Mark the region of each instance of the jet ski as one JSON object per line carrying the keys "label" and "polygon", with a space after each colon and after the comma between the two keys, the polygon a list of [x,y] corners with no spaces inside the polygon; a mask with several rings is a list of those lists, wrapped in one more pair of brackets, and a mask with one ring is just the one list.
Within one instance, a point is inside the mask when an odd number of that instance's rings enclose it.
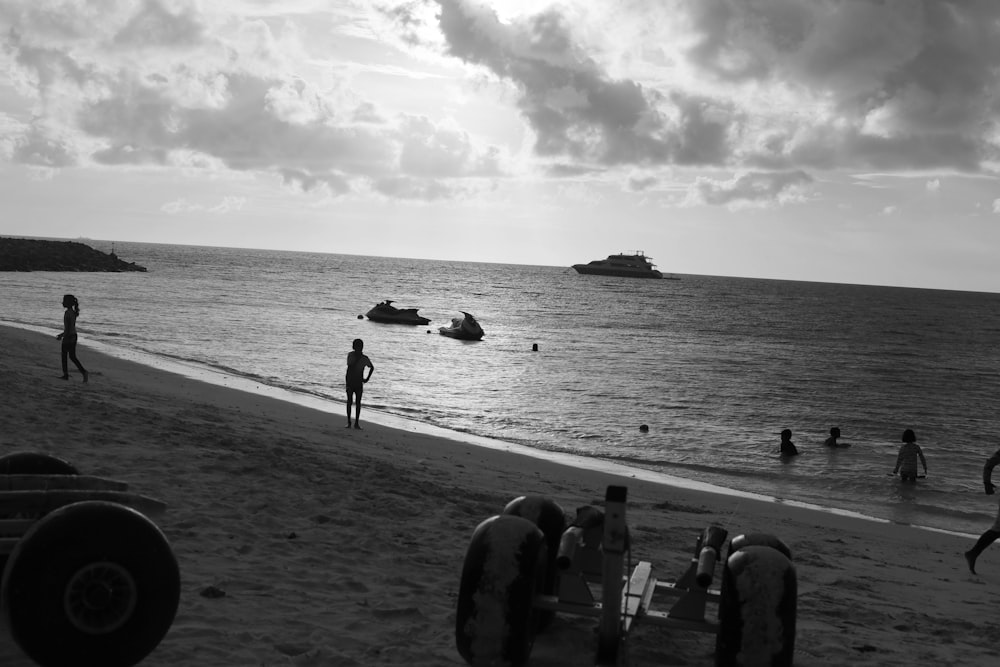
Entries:
{"label": "jet ski", "polygon": [[418,315],[418,309],[414,308],[402,309],[393,306],[391,300],[384,300],[365,313],[369,320],[382,323],[393,323],[415,325],[425,325],[430,323],[430,319]]}
{"label": "jet ski", "polygon": [[470,314],[461,310],[464,318],[453,318],[451,326],[447,327],[440,327],[438,332],[442,335],[458,339],[479,341],[484,337],[484,331],[474,317]]}

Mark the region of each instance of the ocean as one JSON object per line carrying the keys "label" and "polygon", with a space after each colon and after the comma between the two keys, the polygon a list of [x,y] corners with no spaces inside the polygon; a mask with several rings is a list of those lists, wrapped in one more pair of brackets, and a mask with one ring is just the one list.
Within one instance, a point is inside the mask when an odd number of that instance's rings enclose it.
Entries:
{"label": "ocean", "polygon": [[[998,504],[981,489],[982,463],[1000,444],[997,402],[1000,395],[1000,294],[687,275],[675,280],[645,280],[579,275],[570,268],[117,242],[117,255],[148,268],[148,273],[0,273],[2,322],[55,333],[61,329],[61,295],[73,292],[80,300],[80,355],[85,365],[87,344],[124,356],[137,355],[164,365],[229,376],[329,407],[332,429],[344,428],[344,363],[354,338],[362,338],[376,371],[366,389],[362,419],[401,418],[454,433],[457,438],[486,438],[552,453],[567,453],[743,492],[896,522],[977,535],[992,522]],[[929,475],[914,486],[902,486],[891,474],[905,428],[913,428],[928,461]],[[384,298],[419,310],[432,323],[422,326],[376,324],[359,316]],[[437,335],[461,310],[474,314],[487,334],[481,342],[465,342]],[[778,458],[779,432],[789,427],[801,455],[787,462]],[[832,450],[822,444],[834,425],[851,447]],[[84,241],[100,250],[111,251],[111,242]],[[58,345],[53,343],[53,374],[59,373]]]}

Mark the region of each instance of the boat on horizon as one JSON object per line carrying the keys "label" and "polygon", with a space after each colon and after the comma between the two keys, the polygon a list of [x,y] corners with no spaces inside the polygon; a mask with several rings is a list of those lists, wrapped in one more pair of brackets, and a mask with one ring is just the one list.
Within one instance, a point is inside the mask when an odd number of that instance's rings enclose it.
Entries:
{"label": "boat on horizon", "polygon": [[611,276],[637,278],[648,278],[661,279],[665,276],[658,270],[652,262],[652,258],[647,256],[641,251],[636,251],[631,254],[622,253],[614,255],[609,255],[605,260],[594,260],[586,264],[576,264],[571,267],[581,274]]}

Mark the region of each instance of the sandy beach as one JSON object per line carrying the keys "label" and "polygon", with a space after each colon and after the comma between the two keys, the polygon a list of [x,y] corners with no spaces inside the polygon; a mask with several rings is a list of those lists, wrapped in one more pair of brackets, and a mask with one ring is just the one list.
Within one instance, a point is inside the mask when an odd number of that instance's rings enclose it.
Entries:
{"label": "sandy beach", "polygon": [[[683,574],[698,534],[709,524],[720,524],[732,535],[756,531],[775,533],[792,548],[799,581],[796,665],[996,665],[1000,659],[1000,634],[996,606],[1000,572],[1000,546],[987,550],[979,560],[979,575],[970,575],[961,556],[971,538],[656,483],[366,422],[363,430],[346,429],[343,404],[320,411],[257,394],[201,382],[93,351],[83,339],[77,353],[92,375],[86,385],[72,368],[69,381],[59,380],[59,342],[40,333],[0,326],[0,453],[41,450],[72,462],[84,473],[124,480],[136,491],[165,501],[170,508],[157,522],[171,543],[180,564],[182,588],[178,614],[167,636],[143,664],[151,666],[278,666],[463,665],[454,642],[455,607],[463,558],[474,526],[522,494],[547,494],[569,512],[582,505],[601,503],[607,484],[627,485],[633,560],[651,560],[656,576],[665,581]],[[630,665],[712,665],[713,636],[641,626],[626,646]],[[560,615],[536,641],[530,665],[555,667],[593,664],[596,625],[592,619]],[[7,635],[5,624],[0,634],[0,664],[9,667],[32,665]],[[225,593],[222,597],[203,596],[209,586]],[[330,361],[332,378],[339,374],[339,359]],[[368,392],[378,392],[377,373]]]}

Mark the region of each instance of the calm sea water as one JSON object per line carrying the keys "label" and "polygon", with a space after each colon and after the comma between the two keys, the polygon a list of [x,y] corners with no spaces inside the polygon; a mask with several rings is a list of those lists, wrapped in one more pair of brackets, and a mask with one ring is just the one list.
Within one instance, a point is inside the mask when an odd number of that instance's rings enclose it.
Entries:
{"label": "calm sea water", "polygon": [[[456,431],[549,450],[607,459],[733,489],[866,514],[883,519],[978,534],[993,520],[997,502],[982,493],[981,470],[986,457],[999,447],[997,406],[1000,395],[1000,295],[993,294],[683,275],[680,280],[647,281],[577,275],[571,268],[489,264],[164,245],[117,243],[119,256],[149,268],[149,273],[0,273],[0,301],[5,322],[60,330],[62,293],[75,293],[81,301],[81,346],[93,341],[236,374],[266,384],[329,400],[332,427],[341,427],[345,359],[353,339],[360,336],[377,370],[364,395],[367,407]],[[902,487],[890,475],[904,428],[914,428],[931,472],[915,489]],[[357,317],[387,297],[401,307],[418,307],[430,326],[379,325]],[[436,333],[462,310],[474,313],[487,333],[482,342],[461,342]],[[787,464],[777,459],[779,431],[790,427],[802,456]],[[831,426],[839,426],[850,449],[827,450],[822,444]],[[111,243],[89,242],[107,252]]]}

